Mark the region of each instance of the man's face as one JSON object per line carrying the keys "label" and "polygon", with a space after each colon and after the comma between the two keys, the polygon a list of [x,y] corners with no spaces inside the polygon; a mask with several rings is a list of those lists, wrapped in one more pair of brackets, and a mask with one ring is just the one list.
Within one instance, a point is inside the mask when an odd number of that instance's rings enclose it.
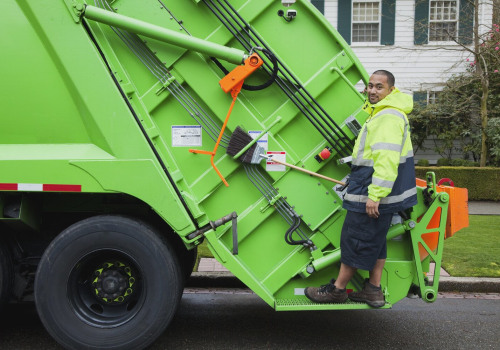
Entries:
{"label": "man's face", "polygon": [[370,103],[375,104],[382,100],[394,90],[394,86],[390,87],[387,80],[387,77],[384,75],[375,74],[370,77],[369,83],[367,89],[367,95]]}

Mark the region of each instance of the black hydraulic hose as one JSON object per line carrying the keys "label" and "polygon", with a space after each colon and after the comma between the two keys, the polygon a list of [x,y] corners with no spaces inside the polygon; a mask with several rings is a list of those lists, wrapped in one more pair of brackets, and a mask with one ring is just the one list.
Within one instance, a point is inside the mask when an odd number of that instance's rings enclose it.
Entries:
{"label": "black hydraulic hose", "polygon": [[285,233],[284,239],[285,237],[285,242],[290,245],[293,245],[294,243],[293,239],[290,237],[290,233],[294,233],[292,232],[298,227],[297,223],[299,223],[300,226],[300,222],[294,214],[293,217],[293,222],[292,224]]}
{"label": "black hydraulic hose", "polygon": [[[327,130],[322,126],[320,121],[307,108],[303,101],[297,98],[286,82],[282,80],[279,76],[276,80],[278,85],[290,100],[292,100],[301,113],[307,118],[316,129],[330,144],[335,151],[343,157],[348,156],[352,153],[344,148],[344,147],[334,142],[335,138],[331,136]],[[250,42],[238,34],[238,31],[233,24],[228,21],[226,17],[224,17],[227,22],[224,22],[220,15],[216,13],[215,9],[204,0],[205,3],[214,14],[226,27],[240,43],[244,47],[248,50],[250,50],[252,46]],[[295,85],[295,90],[301,94],[301,97],[305,99],[299,90]],[[264,68],[269,65],[264,61]],[[253,37],[252,39],[255,43],[259,44]],[[241,29],[245,30],[240,23],[239,25]],[[329,125],[330,128],[335,132],[334,128]],[[235,18],[232,15],[231,17],[237,22]],[[322,116],[323,121],[328,124]],[[212,0],[208,0],[214,5]],[[290,80],[290,84],[294,84]],[[216,9],[221,12],[219,8]],[[308,105],[311,105],[310,101]]]}
{"label": "black hydraulic hose", "polygon": [[[349,156],[352,152],[347,151],[332,141],[333,138],[317,119],[307,108],[303,101],[299,100],[294,94],[293,92],[282,79],[278,77],[276,81],[278,85],[290,100],[292,100],[301,113],[305,116],[322,136],[326,140],[327,140],[335,151],[343,157]],[[223,15],[221,10],[210,0],[211,5],[207,3],[207,0],[203,1],[214,14],[225,26],[235,38],[239,41],[242,46],[248,50],[252,49],[252,44],[245,38],[238,34],[238,29]],[[264,70],[269,64],[264,60]],[[237,24],[248,34],[249,34],[239,23]],[[230,14],[233,20],[237,22],[234,16]],[[259,44],[254,38],[250,38],[257,44]],[[294,89],[298,92],[298,88]],[[221,13],[220,16],[217,12]],[[293,82],[289,83],[293,85]]]}
{"label": "black hydraulic hose", "polygon": [[[285,240],[287,244],[295,245],[302,244],[313,245],[309,238],[300,228],[301,221],[299,216],[294,211],[285,198],[280,198],[274,205],[275,210],[280,214],[287,223],[291,226],[285,235]],[[260,172],[258,167],[255,165],[250,165],[244,164],[245,171],[250,181],[269,202],[279,195],[278,191],[266,180]],[[294,240],[291,235],[295,232],[303,239],[299,241]]]}
{"label": "black hydraulic hose", "polygon": [[265,82],[259,85],[253,85],[243,84],[243,88],[249,91],[255,91],[262,90],[268,87],[276,80],[279,68],[277,60],[277,57],[270,51],[266,49],[263,49],[262,52],[270,59],[272,64],[273,64],[273,67],[270,78]]}
{"label": "black hydraulic hose", "polygon": [[[270,50],[264,49],[261,51],[271,60],[273,67],[268,80],[262,84],[258,85],[253,85],[243,84],[242,89],[249,91],[256,91],[264,89],[271,85],[275,80],[277,76],[279,69],[278,65],[277,58]],[[225,24],[226,27],[231,33],[247,50],[251,49],[251,43],[245,39],[246,45],[242,42],[243,38],[239,36],[237,28],[232,25],[229,20],[219,8],[214,4],[212,0],[208,0],[212,4],[210,5],[204,0],[205,3],[214,14],[218,18],[220,22]],[[210,57],[213,62],[219,67],[224,74],[228,74],[230,72],[214,57]],[[232,29],[227,26],[230,25]]]}
{"label": "black hydraulic hose", "polygon": [[[297,98],[286,83],[279,77],[276,82],[281,82],[280,87],[315,127],[340,155],[347,156],[351,154],[352,142],[324,110],[320,107],[325,115],[335,124],[336,128],[329,124],[325,117],[321,115],[312,102],[317,105],[319,104],[308,94],[312,101],[308,101],[306,97],[294,83],[290,81],[291,84],[294,85],[295,91],[313,108],[316,113],[333,132],[337,136],[337,140],[323,127],[319,121],[307,108],[301,100]],[[251,45],[247,39],[238,34],[239,30],[224,15],[225,22],[221,17],[215,10],[215,9],[204,0],[206,4],[216,16],[242,45],[248,49]],[[261,44],[254,37],[253,39],[246,28],[250,28],[253,34],[256,35],[246,22],[245,22],[237,12],[236,14],[246,26],[243,26],[234,15],[231,14],[228,9],[221,5],[224,9],[238,25],[249,37],[253,41],[258,45]],[[298,83],[299,87],[307,93],[294,76],[281,64],[289,75]],[[216,7],[212,0],[209,0],[219,13],[223,13],[220,9]],[[328,134],[328,136],[319,130],[321,126]],[[340,131],[345,137],[338,135]],[[284,76],[285,74],[280,69],[280,70]],[[342,141],[343,145],[338,142]],[[300,104],[303,108],[299,108]]]}
{"label": "black hydraulic hose", "polygon": [[[255,91],[262,90],[270,86],[276,79],[278,71],[278,66],[277,59],[271,51],[265,49],[261,51],[270,59],[273,64],[273,69],[270,78],[265,82],[259,85],[253,85],[243,84],[242,87],[244,90],[251,91]],[[228,74],[229,72],[222,64],[221,62],[214,57],[209,57],[219,68],[224,74]]]}
{"label": "black hydraulic hose", "polygon": [[[278,62],[288,74],[291,77],[295,80],[296,85],[300,87],[300,89],[296,88],[297,92],[305,99],[306,99],[300,90],[304,91],[311,100],[310,104],[317,114],[318,113],[323,120],[332,130],[338,138],[338,140],[343,142],[347,146],[352,149],[353,143],[345,133],[338,125],[328,114],[317,102],[303,86],[298,81],[282,62],[279,59]],[[227,0],[225,0],[225,3],[244,25],[238,22],[234,16],[230,14],[234,21],[239,25],[242,30],[246,32],[253,41],[262,46],[262,40],[248,24]],[[328,123],[311,102],[313,102],[328,119],[333,123],[336,128],[334,128],[328,124]],[[255,39],[250,37],[250,32],[257,38],[259,42]],[[264,44],[263,45],[266,49],[270,49]],[[221,3],[221,0],[216,0],[220,3]],[[223,8],[228,12],[227,8]],[[349,154],[351,152],[346,152]],[[221,6],[225,6],[221,4]],[[338,134],[342,134],[342,136]]]}
{"label": "black hydraulic hose", "polygon": [[[337,140],[343,142],[347,146],[352,142],[347,136],[340,128],[338,125],[318,103],[293,75],[288,69],[279,59],[278,61],[283,68],[286,73],[295,81],[291,83],[295,90],[309,105],[314,111],[333,132],[338,139]],[[246,24],[249,29],[257,38],[257,40],[252,38],[257,44],[262,44],[262,39],[260,39],[250,27]],[[297,101],[303,105],[301,101],[297,99]],[[279,70],[284,76],[287,75]],[[289,88],[286,84],[285,86],[290,90],[290,86]],[[317,106],[318,108],[323,114],[318,111]],[[333,123],[333,126],[328,123]],[[265,44],[263,46],[267,48]],[[349,143],[345,141],[347,139]],[[328,121],[325,117],[330,120]],[[307,95],[305,97],[304,93]]]}
{"label": "black hydraulic hose", "polygon": [[285,242],[290,245],[297,245],[304,244],[308,242],[307,240],[294,240],[292,236],[295,231],[297,230],[301,223],[301,219],[294,212],[293,215],[293,219],[294,221],[291,227],[286,231],[285,236]]}

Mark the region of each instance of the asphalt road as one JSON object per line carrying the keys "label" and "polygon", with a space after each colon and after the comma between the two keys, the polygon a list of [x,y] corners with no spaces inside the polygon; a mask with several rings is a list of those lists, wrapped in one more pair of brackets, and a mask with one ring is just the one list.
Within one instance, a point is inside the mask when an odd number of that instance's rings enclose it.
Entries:
{"label": "asphalt road", "polygon": [[[243,291],[235,294],[235,290],[219,290],[210,292],[191,289],[184,294],[181,305],[170,327],[153,345],[152,349],[358,349],[500,349],[500,295],[461,295],[445,294],[432,304],[428,304],[419,299],[405,299],[389,310],[329,311],[317,312],[276,312],[253,294]],[[0,315],[0,350],[56,349],[60,348],[44,330],[32,304],[11,306]]]}

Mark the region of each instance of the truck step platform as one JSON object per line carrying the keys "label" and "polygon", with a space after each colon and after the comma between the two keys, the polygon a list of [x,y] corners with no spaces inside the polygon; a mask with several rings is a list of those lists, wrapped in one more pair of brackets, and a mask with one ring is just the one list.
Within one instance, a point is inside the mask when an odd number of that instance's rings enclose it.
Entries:
{"label": "truck step platform", "polygon": [[[305,298],[303,299],[277,299],[275,305],[275,311],[289,311],[312,310],[342,310],[365,309],[376,309],[364,303],[354,302],[349,300],[344,303],[327,303],[323,304],[315,303]],[[392,304],[386,303],[387,304],[379,309],[387,309],[392,307]]]}

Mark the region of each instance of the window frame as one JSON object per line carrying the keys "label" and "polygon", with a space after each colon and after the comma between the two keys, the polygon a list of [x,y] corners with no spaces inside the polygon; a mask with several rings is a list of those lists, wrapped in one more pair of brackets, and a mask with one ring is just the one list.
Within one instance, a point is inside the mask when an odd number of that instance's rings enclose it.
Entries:
{"label": "window frame", "polygon": [[[382,22],[382,0],[352,0],[351,5],[351,22],[350,26],[351,36],[351,46],[380,46],[382,33],[381,34]],[[378,17],[377,21],[354,21],[354,3],[378,3]],[[377,41],[354,41],[354,24],[378,24]]]}
{"label": "window frame", "polygon": [[439,100],[439,96],[442,91],[443,90],[428,90],[427,93],[427,104],[430,105],[430,104],[434,104]]}
{"label": "window frame", "polygon": [[[458,39],[460,27],[460,1],[468,1],[466,0],[428,0],[428,11],[427,36],[427,40],[429,45],[442,45],[446,44],[455,43]],[[441,1],[446,1],[455,2],[455,11],[456,19],[452,21],[450,20],[432,20],[431,18],[432,2],[438,2]],[[431,23],[452,23],[455,22],[455,34],[454,39],[446,40],[431,40]]]}

